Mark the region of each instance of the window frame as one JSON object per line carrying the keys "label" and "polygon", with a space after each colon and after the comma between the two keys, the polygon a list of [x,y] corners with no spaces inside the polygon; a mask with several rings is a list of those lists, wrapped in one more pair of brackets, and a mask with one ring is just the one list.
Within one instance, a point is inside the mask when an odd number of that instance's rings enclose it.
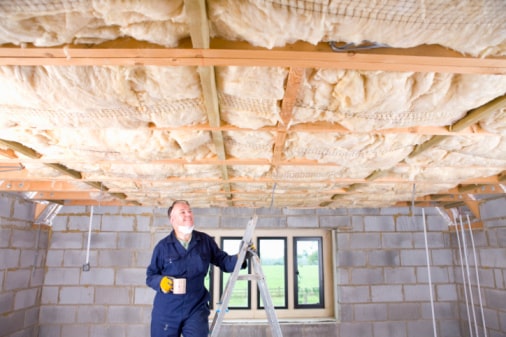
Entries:
{"label": "window frame", "polygon": [[[252,282],[242,281],[238,282],[247,282],[247,306],[231,306],[229,305],[228,309],[241,310],[248,310],[252,308],[252,292],[251,290],[252,286]],[[220,247],[223,248],[225,240],[235,240],[240,241],[236,252],[229,253],[230,255],[238,253],[242,239],[242,237],[232,236],[220,236]],[[226,282],[224,285],[224,273],[219,269],[219,289],[218,298],[221,299],[224,290],[226,286]],[[251,268],[248,264],[247,273],[251,273]]]}
{"label": "window frame", "polygon": [[[312,308],[325,308],[325,292],[323,272],[323,268],[324,264],[323,260],[323,238],[320,236],[311,237],[303,236],[293,236],[293,255],[294,275],[293,273],[294,285],[293,289],[294,293],[293,296],[295,309]],[[304,241],[316,241],[318,244],[318,274],[319,302],[314,304],[302,304],[298,303],[299,295],[299,289],[298,285],[299,281],[299,272],[297,268],[298,255],[297,246],[297,242],[302,242]]]}
{"label": "window frame", "polygon": [[[288,308],[284,309],[276,308],[276,314],[279,320],[289,322],[302,320],[306,321],[309,320],[322,321],[336,320],[338,307],[335,290],[333,286],[336,282],[335,260],[332,258],[334,249],[333,247],[337,244],[333,238],[333,233],[332,229],[320,228],[309,229],[305,228],[295,228],[288,230],[285,228],[257,228],[254,233],[252,240],[256,243],[258,237],[287,237],[287,256],[289,260],[287,264],[288,281]],[[323,256],[328,257],[323,259],[324,263],[322,267],[326,299],[324,308],[294,308],[293,289],[294,285],[293,274],[293,236],[306,237],[322,236]],[[244,321],[248,322],[265,321],[267,318],[264,308],[259,308],[252,304],[258,302],[257,298],[259,294],[254,288],[258,289],[256,281],[250,281],[251,308],[247,310],[235,309],[229,309],[225,317],[225,321],[236,322]],[[244,229],[235,229],[212,228],[202,230],[215,238],[217,243],[221,243],[221,238],[243,237],[244,233]],[[221,272],[218,268],[213,266],[214,270],[214,289],[209,289],[210,292],[214,294],[214,304],[218,303],[221,298],[219,286],[221,279]],[[211,317],[216,313],[212,310]],[[214,308],[219,308],[215,304]]]}
{"label": "window frame", "polygon": [[[288,291],[288,256],[287,258],[288,252],[288,242],[287,244],[288,239],[287,237],[273,236],[258,236],[257,239],[257,244],[259,256],[261,261],[261,240],[280,240],[284,241],[284,252],[283,257],[284,265],[283,263],[284,269],[284,305],[280,306],[274,306],[275,309],[288,309],[289,292]],[[257,309],[264,309],[264,307],[261,303],[261,295],[257,286]],[[267,283],[268,285],[268,281],[266,279]],[[272,299],[272,293],[271,296]]]}

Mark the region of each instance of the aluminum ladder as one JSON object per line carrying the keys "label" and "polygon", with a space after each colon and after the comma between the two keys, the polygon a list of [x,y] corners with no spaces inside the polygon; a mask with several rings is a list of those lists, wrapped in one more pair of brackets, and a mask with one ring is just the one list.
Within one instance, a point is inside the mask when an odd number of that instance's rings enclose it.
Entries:
{"label": "aluminum ladder", "polygon": [[[228,304],[234,287],[237,280],[256,280],[273,337],[282,337],[281,329],[266,282],[259,257],[256,251],[249,248],[252,241],[253,233],[256,226],[257,217],[255,214],[249,221],[244,235],[241,242],[241,246],[238,255],[238,259],[233,271],[228,280],[225,289],[217,306],[216,311],[210,328],[209,337],[218,337],[225,314],[228,310]],[[243,275],[239,275],[241,267],[247,252],[252,253],[249,262],[251,266],[251,274]]]}

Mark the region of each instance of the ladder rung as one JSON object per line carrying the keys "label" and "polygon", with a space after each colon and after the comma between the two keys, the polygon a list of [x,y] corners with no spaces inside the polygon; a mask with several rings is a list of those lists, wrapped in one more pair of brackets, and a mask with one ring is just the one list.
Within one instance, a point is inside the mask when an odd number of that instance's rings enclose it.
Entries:
{"label": "ladder rung", "polygon": [[252,274],[247,274],[243,275],[239,275],[237,278],[237,280],[257,280],[261,279],[261,276]]}
{"label": "ladder rung", "polygon": [[258,255],[255,252],[248,262],[251,266],[252,274],[247,274],[239,275],[241,265],[243,260],[247,254],[248,244],[251,240],[257,220],[257,216],[255,214],[248,224],[246,231],[242,240],[243,244],[239,253],[238,261],[232,273],[229,278],[221,299],[219,303],[209,331],[209,337],[218,337],[224,315],[228,310],[228,305],[236,280],[256,280],[264,305],[271,331],[273,337],[282,337],[282,333],[268,289]]}

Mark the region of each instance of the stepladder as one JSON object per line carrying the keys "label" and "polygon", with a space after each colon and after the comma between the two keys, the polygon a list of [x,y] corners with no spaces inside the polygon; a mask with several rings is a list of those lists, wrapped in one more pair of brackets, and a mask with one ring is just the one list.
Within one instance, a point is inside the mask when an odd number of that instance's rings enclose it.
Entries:
{"label": "stepladder", "polygon": [[[242,239],[238,255],[238,259],[233,271],[228,280],[219,302],[217,304],[215,314],[212,321],[209,332],[209,337],[218,337],[220,332],[224,317],[228,309],[228,305],[235,285],[237,281],[245,280],[250,281],[256,281],[271,331],[273,337],[282,337],[281,329],[269,291],[259,257],[257,253],[256,249],[252,248],[252,240],[254,231],[258,219],[255,214],[249,221],[244,235]],[[244,275],[240,275],[241,267],[245,258],[248,258],[249,269],[251,273]]]}

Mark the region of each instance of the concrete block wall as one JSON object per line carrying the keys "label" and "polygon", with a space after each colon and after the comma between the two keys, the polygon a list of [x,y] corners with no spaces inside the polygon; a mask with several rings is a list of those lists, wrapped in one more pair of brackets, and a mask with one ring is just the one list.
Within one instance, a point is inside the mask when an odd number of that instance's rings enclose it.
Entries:
{"label": "concrete block wall", "polygon": [[[166,209],[134,207],[95,207],[93,213],[90,258],[91,271],[83,271],[86,255],[90,207],[64,207],[53,221],[53,231],[48,253],[40,314],[40,336],[63,337],[78,333],[82,336],[130,336],[149,335],[149,319],[154,292],[145,286],[145,272],[154,244],[168,233]],[[292,336],[313,336],[316,330],[324,336],[396,336],[415,337],[432,334],[432,320],[429,293],[423,229],[420,216],[411,217],[408,208],[392,209],[318,210],[256,209],[259,218],[256,228],[324,228],[337,230],[338,249],[336,253],[338,278],[334,283],[339,295],[339,322],[282,324],[283,333]],[[442,218],[435,212],[428,215],[430,253],[434,264],[432,268],[438,331],[440,336],[452,337],[460,336],[456,286],[454,282],[452,252],[446,226]],[[207,209],[193,209],[199,229],[242,229],[255,210],[243,208]],[[222,332],[227,336],[268,334],[268,327],[255,325],[231,325],[224,326]]]}
{"label": "concrete block wall", "polygon": [[[467,250],[467,257],[469,273],[465,263],[461,264],[460,256],[455,256],[455,263],[460,266],[456,269],[456,282],[458,286],[462,336],[466,337],[472,335],[485,335],[484,326],[489,337],[506,337],[506,198],[501,198],[483,203],[480,208],[480,213],[484,226],[484,230],[474,230],[472,234],[465,230],[466,248],[462,253],[464,262]],[[474,258],[473,241],[475,246],[477,265]],[[465,216],[463,220],[464,227],[468,226]],[[457,238],[454,234],[452,238],[455,246]],[[478,274],[476,274],[476,266],[478,266]],[[467,291],[467,302],[465,296],[465,291]],[[461,238],[461,247],[463,243]]]}
{"label": "concrete block wall", "polygon": [[[432,312],[424,233],[424,222],[417,208],[413,217],[407,207],[398,209],[386,209],[350,210],[347,221],[341,221],[342,225],[338,227],[338,249],[337,254],[339,263],[336,267],[339,275],[338,285],[341,323],[339,329],[342,336],[375,336],[416,337],[433,335]],[[457,303],[457,294],[453,271],[453,252],[449,242],[447,227],[440,216],[431,209],[427,209],[425,225],[427,229],[430,267],[437,332],[438,336],[453,337],[460,337]]]}
{"label": "concrete block wall", "polygon": [[[145,285],[146,268],[150,261],[152,248],[160,238],[168,233],[166,210],[146,207],[94,207],[91,222],[90,248],[88,251],[88,239],[91,207],[63,207],[53,220],[52,233],[46,265],[46,272],[41,302],[42,302],[39,319],[40,327],[40,337],[86,336],[149,336],[149,322],[154,291]],[[83,268],[88,262],[90,267],[89,272]]]}
{"label": "concrete block wall", "polygon": [[48,228],[33,227],[34,213],[34,205],[17,195],[0,193],[0,335],[5,337],[38,336],[39,311],[44,273],[45,258],[48,245]]}
{"label": "concrete block wall", "polygon": [[[54,219],[45,260],[45,272],[38,311],[39,336],[63,337],[75,335],[84,336],[148,336],[151,307],[154,292],[144,284],[145,272],[154,244],[169,232],[165,208],[137,207],[95,207],[92,222],[91,248],[89,252],[90,271],[82,270],[86,260],[90,207],[63,207]],[[339,320],[335,322],[306,322],[281,324],[285,336],[308,336],[415,337],[432,335],[432,319],[421,209],[416,209],[413,217],[408,208],[386,208],[382,209],[316,210],[258,209],[259,221],[256,228],[324,228],[336,230],[337,249],[335,253],[337,278],[334,285],[338,295],[337,307]],[[456,245],[443,218],[435,210],[425,209],[436,324],[438,336],[453,337],[465,335],[466,324],[462,311],[462,297],[456,261]],[[504,222],[498,208],[506,209],[504,201],[482,206],[483,215],[487,214],[487,240],[475,236],[479,246],[480,275],[485,294],[487,322],[490,315],[489,336],[505,336],[504,299]],[[199,229],[241,229],[253,213],[252,209],[236,208],[193,209]],[[253,336],[270,334],[268,327],[254,324],[229,324],[222,328],[223,336]],[[14,308],[16,301],[8,294],[2,302]],[[19,216],[10,211],[6,217],[12,223]],[[6,282],[5,270],[1,278],[3,286]],[[0,242],[3,248],[6,244],[2,234]],[[7,246],[12,244],[10,231]],[[30,282],[29,289],[38,287]],[[0,195],[0,203],[7,203]]]}

